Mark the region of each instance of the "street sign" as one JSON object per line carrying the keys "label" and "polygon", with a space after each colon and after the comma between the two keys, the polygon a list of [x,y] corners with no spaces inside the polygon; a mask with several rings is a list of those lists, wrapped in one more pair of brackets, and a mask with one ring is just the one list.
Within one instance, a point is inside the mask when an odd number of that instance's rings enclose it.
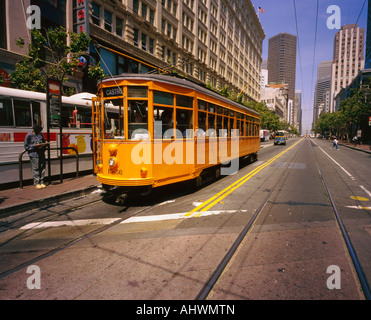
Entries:
{"label": "street sign", "polygon": [[58,95],[50,95],[50,124],[53,126],[58,126],[60,125],[61,117],[60,100]]}
{"label": "street sign", "polygon": [[371,116],[369,116],[369,126],[371,126]]}

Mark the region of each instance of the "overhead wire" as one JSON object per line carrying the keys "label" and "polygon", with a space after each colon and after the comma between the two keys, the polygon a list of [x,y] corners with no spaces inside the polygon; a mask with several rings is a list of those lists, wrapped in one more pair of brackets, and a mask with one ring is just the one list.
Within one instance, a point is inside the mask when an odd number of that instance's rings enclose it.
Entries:
{"label": "overhead wire", "polygon": [[[300,44],[300,39],[298,27],[297,13],[295,0],[293,0],[294,11],[296,27],[297,39],[298,55],[299,59],[300,71],[301,80],[302,88],[302,92],[301,101],[304,102],[304,85],[302,69],[301,55]],[[303,111],[302,107],[301,110],[302,111]]]}
{"label": "overhead wire", "polygon": [[[319,0],[317,0],[316,9],[316,18],[314,36],[314,46],[313,50],[312,69],[311,87],[310,96],[310,102],[312,101],[313,85],[314,77],[315,61],[316,51],[317,39],[318,21],[319,4]],[[314,108],[317,106],[314,106],[315,99],[316,100],[314,96],[313,107],[313,123],[314,121]]]}

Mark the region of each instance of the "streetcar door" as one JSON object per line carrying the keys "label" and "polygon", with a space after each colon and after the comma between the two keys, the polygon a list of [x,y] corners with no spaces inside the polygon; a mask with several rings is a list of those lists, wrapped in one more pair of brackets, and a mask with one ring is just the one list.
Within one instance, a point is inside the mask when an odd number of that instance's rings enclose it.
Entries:
{"label": "streetcar door", "polygon": [[97,168],[96,170],[97,165],[101,162],[101,147],[100,149],[102,139],[102,135],[104,128],[102,128],[101,109],[101,104],[99,98],[93,97],[92,100],[92,135],[93,167],[94,173],[97,173]]}

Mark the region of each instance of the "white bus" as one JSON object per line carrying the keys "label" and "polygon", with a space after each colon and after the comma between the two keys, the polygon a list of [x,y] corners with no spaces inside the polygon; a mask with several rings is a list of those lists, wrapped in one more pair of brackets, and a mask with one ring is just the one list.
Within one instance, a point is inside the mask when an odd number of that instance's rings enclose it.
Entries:
{"label": "white bus", "polygon": [[[46,94],[4,87],[0,87],[0,189],[13,185],[19,184],[18,156],[24,149],[24,140],[27,133],[32,131],[33,125],[37,123],[43,126],[43,134],[47,140],[47,133]],[[62,132],[62,147],[74,147],[78,150],[79,156],[79,171],[90,171],[93,169],[92,160],[92,150],[91,141],[92,137],[91,122],[92,99],[95,95],[88,93],[82,93],[67,97],[62,96],[61,120],[63,129]],[[76,160],[74,151],[69,148],[63,151],[63,173],[76,173]],[[60,176],[59,162],[58,158],[59,150],[51,150],[51,176]],[[59,127],[50,126],[50,135],[51,149],[59,147],[60,141]],[[27,151],[22,158],[26,163],[23,166],[23,176],[24,180],[31,180],[32,176]],[[46,171],[46,178],[48,173],[48,168]]]}

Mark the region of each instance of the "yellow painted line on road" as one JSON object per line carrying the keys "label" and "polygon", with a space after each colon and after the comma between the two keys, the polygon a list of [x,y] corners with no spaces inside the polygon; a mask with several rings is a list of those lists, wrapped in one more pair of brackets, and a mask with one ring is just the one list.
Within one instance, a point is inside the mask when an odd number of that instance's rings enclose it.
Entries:
{"label": "yellow painted line on road", "polygon": [[294,147],[303,140],[301,139],[293,145],[280,153],[261,165],[256,168],[243,177],[236,181],[232,184],[215,195],[187,213],[186,216],[190,216],[194,215],[194,217],[198,217],[202,215],[202,213],[206,211],[222,200],[245,183],[263,169],[272,163]]}

